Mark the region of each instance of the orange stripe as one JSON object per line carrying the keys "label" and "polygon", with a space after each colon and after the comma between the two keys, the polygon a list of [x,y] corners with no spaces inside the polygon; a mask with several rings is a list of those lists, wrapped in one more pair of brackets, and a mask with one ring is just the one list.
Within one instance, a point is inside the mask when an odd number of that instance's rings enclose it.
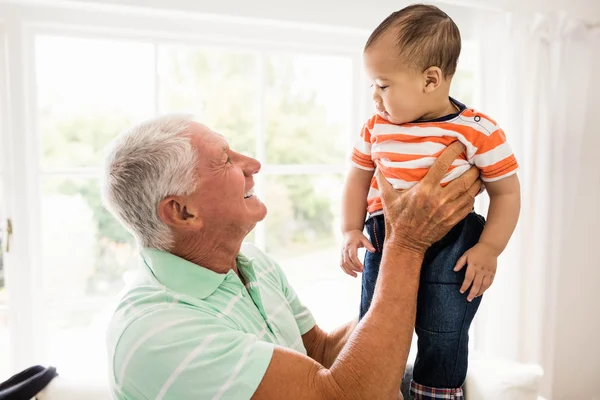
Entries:
{"label": "orange stripe", "polygon": [[[382,166],[381,169],[385,177],[399,179],[409,182],[413,182],[420,181],[426,175],[430,168],[415,168],[411,169],[405,168],[400,168],[386,167]],[[456,168],[456,166],[451,165],[447,172],[449,172]]]}
{"label": "orange stripe", "polygon": [[512,155],[494,164],[480,169],[483,177],[489,179],[498,177],[515,170],[518,168],[518,164],[516,158]]}
{"label": "orange stripe", "polygon": [[459,124],[448,122],[441,122],[439,123],[430,123],[410,124],[406,124],[406,126],[413,126],[421,128],[437,128],[446,130],[456,132],[462,135],[465,139],[478,148],[478,144],[488,137],[476,129],[466,125]]}
{"label": "orange stripe", "polygon": [[388,141],[396,141],[406,143],[420,143],[429,142],[438,143],[447,146],[458,140],[456,137],[448,136],[443,136],[439,137],[435,136],[423,137],[416,136],[403,134],[382,134],[374,138],[373,144],[379,144]]}

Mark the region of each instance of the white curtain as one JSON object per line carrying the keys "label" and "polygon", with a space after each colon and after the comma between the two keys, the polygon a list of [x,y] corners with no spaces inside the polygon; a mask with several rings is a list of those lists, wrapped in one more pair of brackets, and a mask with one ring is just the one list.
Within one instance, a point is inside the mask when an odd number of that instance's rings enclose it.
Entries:
{"label": "white curtain", "polygon": [[[591,113],[600,113],[600,104],[590,104],[588,95],[592,82],[592,58],[599,48],[598,37],[592,26],[557,15],[550,16],[538,15],[526,16],[482,13],[477,19],[475,31],[480,45],[480,90],[475,106],[493,118],[503,127],[520,163],[520,177],[522,189],[522,210],[519,225],[507,249],[500,258],[496,281],[486,295],[475,323],[475,349],[482,353],[540,364],[545,370],[545,393],[551,392],[553,353],[555,348],[556,304],[561,274],[567,273],[569,255],[565,247],[572,230],[577,191],[582,173],[581,152],[586,135],[593,134],[587,124]],[[486,212],[487,198],[478,199],[478,211]]]}

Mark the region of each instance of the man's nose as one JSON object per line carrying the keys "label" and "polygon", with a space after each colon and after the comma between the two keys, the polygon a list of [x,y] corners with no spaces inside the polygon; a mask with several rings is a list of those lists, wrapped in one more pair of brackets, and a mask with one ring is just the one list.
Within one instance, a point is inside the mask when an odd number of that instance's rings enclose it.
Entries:
{"label": "man's nose", "polygon": [[250,176],[255,174],[259,172],[261,168],[261,163],[256,159],[251,157],[245,156],[244,155],[243,165],[243,169],[246,176]]}

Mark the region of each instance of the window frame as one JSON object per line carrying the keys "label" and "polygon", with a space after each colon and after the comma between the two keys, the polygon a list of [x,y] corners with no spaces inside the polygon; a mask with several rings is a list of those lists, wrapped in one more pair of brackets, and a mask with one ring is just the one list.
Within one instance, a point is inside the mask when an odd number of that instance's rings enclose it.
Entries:
{"label": "window frame", "polygon": [[[6,54],[6,62],[0,66],[0,90],[0,108],[0,182],[3,186],[5,215],[13,220],[15,228],[11,252],[5,256],[5,271],[9,270],[6,289],[10,291],[9,315],[11,344],[10,369],[16,371],[45,360],[41,296],[35,296],[42,286],[41,233],[41,191],[44,178],[50,176],[99,178],[100,168],[61,168],[43,171],[41,165],[41,139],[37,125],[37,111],[35,39],[39,34],[82,38],[136,41],[154,44],[156,61],[158,44],[163,43],[248,50],[249,46],[259,54],[259,87],[257,112],[258,118],[255,154],[260,161],[266,159],[265,92],[265,58],[267,54],[279,53],[342,56],[352,59],[352,118],[346,140],[351,145],[372,108],[367,80],[363,71],[361,49],[369,34],[367,30],[298,23],[271,21],[180,12],[76,4],[57,4],[30,3],[26,4],[0,3],[0,12],[4,19],[0,23],[0,54]],[[265,163],[255,180],[258,196],[264,195],[266,176],[298,175],[345,174],[348,165],[281,165]],[[266,244],[265,226],[261,223],[256,228],[256,244],[263,249]],[[157,91],[155,97],[155,114],[159,111]],[[158,65],[155,61],[155,77],[158,77]]]}

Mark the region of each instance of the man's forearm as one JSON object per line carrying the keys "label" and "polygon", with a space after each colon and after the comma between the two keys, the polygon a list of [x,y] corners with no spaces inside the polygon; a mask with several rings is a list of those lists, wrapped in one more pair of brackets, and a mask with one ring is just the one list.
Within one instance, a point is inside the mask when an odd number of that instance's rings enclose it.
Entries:
{"label": "man's forearm", "polygon": [[423,256],[418,253],[390,246],[386,248],[380,268],[380,272],[370,310],[358,325],[341,351],[329,371],[342,392],[350,398],[364,398],[393,399],[397,398],[409,351],[414,327],[419,277]]}
{"label": "man's forearm", "polygon": [[339,354],[342,349],[346,344],[357,325],[359,319],[355,319],[327,334],[324,345],[322,364],[324,367],[329,368],[333,365]]}

